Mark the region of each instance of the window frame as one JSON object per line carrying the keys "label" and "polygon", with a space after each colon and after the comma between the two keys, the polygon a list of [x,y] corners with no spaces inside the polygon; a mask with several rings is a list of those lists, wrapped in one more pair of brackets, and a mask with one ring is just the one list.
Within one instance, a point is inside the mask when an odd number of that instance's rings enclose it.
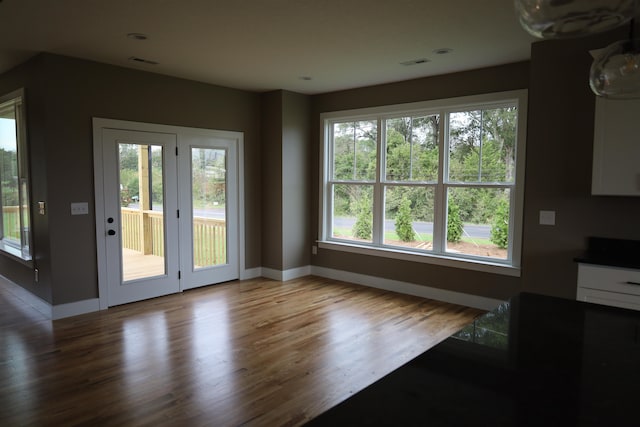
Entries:
{"label": "window frame", "polygon": [[[16,119],[16,145],[18,188],[18,210],[20,233],[20,242],[15,242],[4,238],[4,225],[0,221],[0,252],[28,265],[32,262],[32,255],[33,251],[32,238],[33,217],[31,209],[31,183],[30,179],[26,116],[26,102],[25,89],[21,88],[0,96],[0,105],[7,104],[13,102]],[[22,209],[26,211],[28,227],[25,227]],[[3,221],[3,213],[0,209],[0,220]],[[0,199],[0,208],[3,206]]]}
{"label": "window frame", "polygon": [[[517,90],[402,104],[320,113],[320,158],[318,246],[325,249],[475,270],[520,277],[521,248],[523,212],[527,106],[528,90]],[[505,107],[510,105],[517,106],[515,161],[514,183],[449,182],[444,175],[448,169],[449,137],[449,113]],[[377,123],[376,158],[376,181],[365,185],[373,185],[373,227],[371,244],[332,237],[333,195],[332,186],[338,183],[355,184],[359,181],[342,181],[332,179],[333,145],[333,124],[351,121],[373,121]],[[447,209],[446,196],[448,188],[510,188],[513,193],[510,197],[509,243],[507,260],[446,252],[446,221]],[[384,121],[393,118],[435,115],[440,115],[438,138],[438,178],[436,182],[415,181],[386,181],[386,154]],[[408,248],[384,245],[383,227],[381,223],[384,218],[384,191],[387,186],[434,186],[434,207],[433,252],[418,251]]]}

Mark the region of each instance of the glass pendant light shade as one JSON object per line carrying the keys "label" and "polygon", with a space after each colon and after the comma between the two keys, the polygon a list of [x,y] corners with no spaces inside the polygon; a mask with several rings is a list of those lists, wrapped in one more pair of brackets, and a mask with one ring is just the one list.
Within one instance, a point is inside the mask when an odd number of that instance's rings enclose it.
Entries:
{"label": "glass pendant light shade", "polygon": [[590,84],[591,88],[596,95],[609,98],[622,99],[640,98],[640,48],[640,39],[630,39],[616,42],[606,47],[602,52],[594,61],[591,67],[590,74]]}
{"label": "glass pendant light shade", "polygon": [[532,35],[539,38],[566,38],[600,32],[620,26],[635,16],[637,0],[515,0],[515,8],[522,26]]}

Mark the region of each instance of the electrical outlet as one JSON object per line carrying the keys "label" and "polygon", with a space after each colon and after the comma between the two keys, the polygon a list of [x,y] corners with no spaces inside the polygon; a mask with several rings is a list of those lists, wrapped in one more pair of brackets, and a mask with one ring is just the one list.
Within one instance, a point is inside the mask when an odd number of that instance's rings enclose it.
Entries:
{"label": "electrical outlet", "polygon": [[313,245],[312,248],[312,255],[317,255],[317,246]]}

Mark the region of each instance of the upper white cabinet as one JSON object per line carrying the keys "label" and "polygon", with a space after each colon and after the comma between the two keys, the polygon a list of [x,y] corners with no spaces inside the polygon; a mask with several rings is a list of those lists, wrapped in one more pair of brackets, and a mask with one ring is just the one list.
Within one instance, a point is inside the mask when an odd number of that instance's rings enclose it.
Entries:
{"label": "upper white cabinet", "polygon": [[613,100],[596,97],[594,140],[594,153],[592,179],[592,195],[609,195],[640,196],[640,100]]}

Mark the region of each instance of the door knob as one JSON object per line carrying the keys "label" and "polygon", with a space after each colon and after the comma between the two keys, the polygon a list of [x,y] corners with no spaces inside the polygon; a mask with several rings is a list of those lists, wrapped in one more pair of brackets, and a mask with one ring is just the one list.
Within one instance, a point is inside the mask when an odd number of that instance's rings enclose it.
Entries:
{"label": "door knob", "polygon": [[115,235],[116,234],[115,230],[109,229],[111,230],[108,230],[107,234],[111,236]]}

